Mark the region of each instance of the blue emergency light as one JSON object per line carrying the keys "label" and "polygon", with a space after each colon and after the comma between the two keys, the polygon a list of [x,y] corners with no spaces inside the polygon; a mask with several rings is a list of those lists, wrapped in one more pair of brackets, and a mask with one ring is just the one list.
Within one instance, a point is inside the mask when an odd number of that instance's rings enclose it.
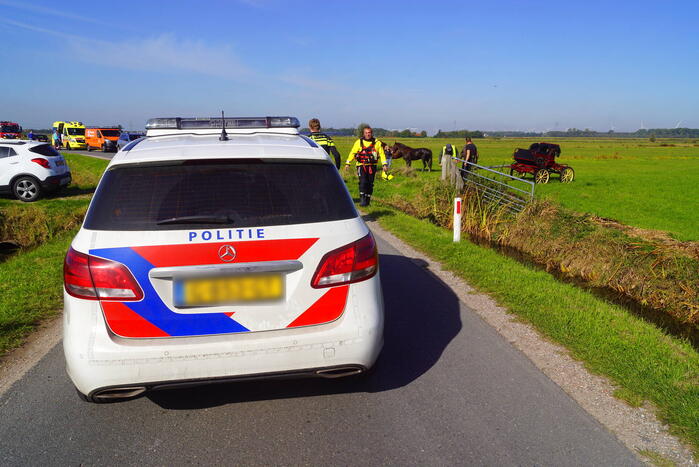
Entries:
{"label": "blue emergency light", "polygon": [[[153,118],[148,120],[146,124],[146,130],[176,129],[179,130],[190,130],[223,129],[224,119],[220,117],[201,118],[197,117],[175,117],[173,118]],[[269,116],[265,117],[225,117],[225,129],[276,128],[296,128],[300,127],[299,121],[296,117],[282,116]]]}

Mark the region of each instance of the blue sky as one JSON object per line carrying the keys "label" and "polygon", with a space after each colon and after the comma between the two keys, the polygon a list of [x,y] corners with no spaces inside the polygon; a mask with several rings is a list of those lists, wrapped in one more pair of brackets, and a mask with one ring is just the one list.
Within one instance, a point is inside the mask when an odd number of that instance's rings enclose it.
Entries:
{"label": "blue sky", "polygon": [[0,118],[18,121],[27,127],[48,127],[53,120],[81,120],[90,124],[119,124],[142,129],[146,119],[155,116],[209,116],[223,109],[230,115],[294,114],[304,121],[317,115],[325,126],[354,126],[363,121],[386,128],[450,129],[523,130],[565,129],[571,127],[622,131],[656,127],[699,126],[699,4],[696,0],[636,1],[377,1],[288,2],[279,0],[132,2],[90,2],[0,1],[0,59],[5,65],[0,77]]}

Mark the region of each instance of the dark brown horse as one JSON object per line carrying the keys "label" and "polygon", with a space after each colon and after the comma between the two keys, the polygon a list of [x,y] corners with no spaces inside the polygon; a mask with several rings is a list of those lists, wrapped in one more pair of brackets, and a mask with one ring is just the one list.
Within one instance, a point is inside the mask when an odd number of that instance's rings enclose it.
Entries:
{"label": "dark brown horse", "polygon": [[396,141],[391,148],[392,158],[395,159],[403,158],[405,161],[407,166],[411,168],[411,162],[417,160],[422,160],[423,164],[423,170],[431,171],[432,165],[432,151],[427,148],[412,148]]}

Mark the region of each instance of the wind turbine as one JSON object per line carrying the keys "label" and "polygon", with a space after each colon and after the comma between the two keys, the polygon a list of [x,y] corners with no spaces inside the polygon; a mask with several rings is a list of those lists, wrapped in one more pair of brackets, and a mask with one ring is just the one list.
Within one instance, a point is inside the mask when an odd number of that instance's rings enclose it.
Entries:
{"label": "wind turbine", "polygon": [[682,120],[678,121],[675,127],[676,129],[680,127],[680,125],[682,122]]}

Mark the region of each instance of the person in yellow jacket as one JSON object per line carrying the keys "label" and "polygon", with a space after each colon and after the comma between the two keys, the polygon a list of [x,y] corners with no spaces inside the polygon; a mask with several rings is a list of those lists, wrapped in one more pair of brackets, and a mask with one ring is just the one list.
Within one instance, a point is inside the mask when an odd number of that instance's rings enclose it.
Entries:
{"label": "person in yellow jacket", "polygon": [[440,160],[440,165],[444,164],[445,160],[444,161],[446,155],[447,158],[456,158],[457,156],[457,149],[456,145],[453,145],[449,143],[447,143],[442,149]]}
{"label": "person in yellow jacket", "polygon": [[363,135],[354,144],[346,161],[345,171],[349,168],[352,161],[355,160],[359,180],[360,206],[369,206],[373,190],[374,180],[377,169],[377,162],[381,162],[383,172],[386,173],[388,169],[386,158],[382,143],[377,139],[373,137],[373,129],[367,126],[363,130]]}

